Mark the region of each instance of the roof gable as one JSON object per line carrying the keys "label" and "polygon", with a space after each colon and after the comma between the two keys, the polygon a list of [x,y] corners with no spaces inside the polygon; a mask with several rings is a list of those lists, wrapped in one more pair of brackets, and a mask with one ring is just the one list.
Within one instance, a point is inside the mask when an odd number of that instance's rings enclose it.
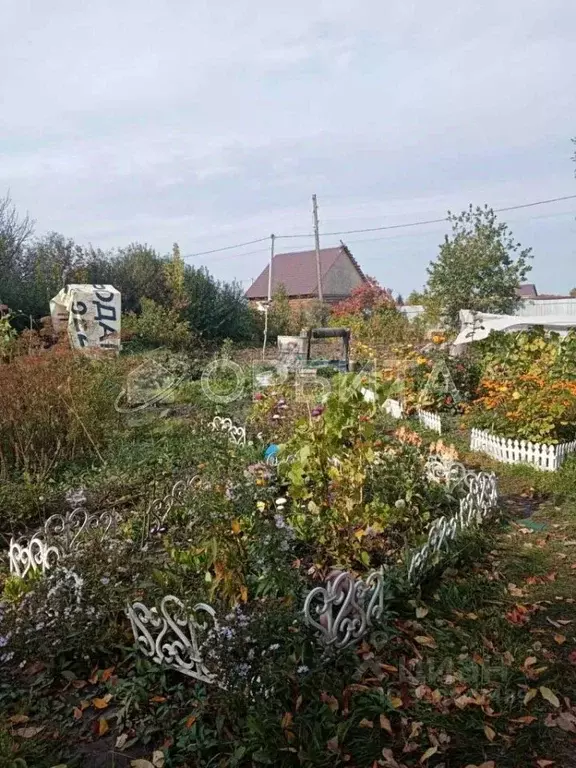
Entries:
{"label": "roof gable", "polygon": [[[273,261],[272,278],[272,295],[279,286],[283,285],[289,297],[318,295],[318,287],[315,250],[298,252],[282,253],[275,256]],[[364,281],[365,277],[359,266],[344,244],[336,247],[320,249],[320,258],[321,274],[323,278],[327,274],[341,254],[345,253]],[[267,298],[268,294],[268,280],[269,264],[245,293],[248,299]]]}

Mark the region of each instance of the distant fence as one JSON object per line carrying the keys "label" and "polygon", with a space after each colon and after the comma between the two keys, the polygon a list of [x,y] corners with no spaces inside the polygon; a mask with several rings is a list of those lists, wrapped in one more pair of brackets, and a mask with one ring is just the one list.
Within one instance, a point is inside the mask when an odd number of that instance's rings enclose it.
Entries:
{"label": "distant fence", "polygon": [[420,424],[431,430],[435,431],[440,434],[442,433],[442,425],[441,418],[438,414],[420,409],[418,411],[418,417]]}
{"label": "distant fence", "polygon": [[472,429],[470,447],[474,451],[482,452],[503,463],[510,464],[526,463],[546,471],[555,471],[560,467],[567,456],[576,451],[576,441],[567,442],[554,445],[537,443],[523,440],[503,438],[484,430]]}

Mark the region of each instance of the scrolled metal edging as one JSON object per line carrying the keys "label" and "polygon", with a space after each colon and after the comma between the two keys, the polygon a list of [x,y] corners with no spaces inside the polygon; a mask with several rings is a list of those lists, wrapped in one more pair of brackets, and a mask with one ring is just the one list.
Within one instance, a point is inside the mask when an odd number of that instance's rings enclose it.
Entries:
{"label": "scrolled metal edging", "polygon": [[227,436],[230,441],[235,444],[241,446],[246,446],[246,427],[238,426],[233,423],[231,419],[227,417],[215,416],[210,424],[210,426],[213,432],[219,432]]}
{"label": "scrolled metal edging", "polygon": [[306,597],[303,610],[307,623],[319,632],[325,646],[341,649],[361,639],[374,622],[383,616],[385,583],[383,571],[374,571],[364,580],[355,578],[350,572],[339,572],[330,577],[325,585],[313,588]]}
{"label": "scrolled metal edging", "polygon": [[11,538],[9,545],[9,565],[11,574],[23,578],[30,572],[40,571],[44,574],[56,565],[62,556],[62,552],[57,546],[50,544],[38,535],[34,535],[29,538],[21,537],[17,540]]}
{"label": "scrolled metal edging", "polygon": [[[324,585],[313,588],[305,598],[303,612],[308,625],[318,631],[321,641],[326,647],[343,648],[361,639],[367,632],[375,620],[382,618],[385,606],[385,575],[380,569],[370,573],[364,581],[356,578],[349,572],[336,572]],[[421,580],[429,564],[440,553],[448,549],[450,545],[464,530],[479,526],[493,515],[498,501],[496,474],[468,470],[462,464],[455,462],[446,462],[439,457],[433,457],[426,465],[426,473],[429,480],[445,482],[449,485],[461,485],[468,490],[465,497],[459,501],[459,511],[451,516],[436,519],[429,528],[426,542],[411,554],[408,560],[407,571],[408,582],[415,587]]]}
{"label": "scrolled metal edging", "polygon": [[[203,659],[200,651],[199,634],[206,633],[210,623],[213,628],[218,628],[215,611],[209,604],[198,602],[189,613],[181,599],[173,595],[166,595],[158,606],[149,607],[138,601],[127,605],[126,614],[130,621],[136,645],[141,652],[152,661],[158,664],[163,664],[187,676],[209,684],[218,684],[216,677],[210,672]],[[208,618],[206,622],[199,621],[199,613]]]}

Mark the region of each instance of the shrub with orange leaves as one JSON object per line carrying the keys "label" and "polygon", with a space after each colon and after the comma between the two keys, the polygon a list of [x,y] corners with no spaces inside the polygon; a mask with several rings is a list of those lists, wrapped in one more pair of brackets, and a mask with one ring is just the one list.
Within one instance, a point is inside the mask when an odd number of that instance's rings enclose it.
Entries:
{"label": "shrub with orange leaves", "polygon": [[480,383],[478,398],[469,410],[465,419],[468,426],[488,429],[504,437],[523,439],[535,442],[555,443],[573,439],[576,435],[576,335],[572,332],[563,338],[557,334],[536,330],[510,334],[493,334],[486,344],[486,367]]}

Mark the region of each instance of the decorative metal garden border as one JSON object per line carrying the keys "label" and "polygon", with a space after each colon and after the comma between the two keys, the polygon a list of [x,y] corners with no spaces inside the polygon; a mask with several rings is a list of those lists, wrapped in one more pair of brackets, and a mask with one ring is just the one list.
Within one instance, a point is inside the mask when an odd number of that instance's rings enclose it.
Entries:
{"label": "decorative metal garden border", "polygon": [[23,577],[28,573],[40,570],[44,573],[54,567],[63,556],[77,547],[83,534],[91,530],[100,530],[105,534],[118,523],[119,516],[113,511],[91,513],[82,507],[78,507],[64,514],[55,514],[48,518],[41,529],[29,536],[23,535],[16,539],[11,537],[8,554],[11,573]]}
{"label": "decorative metal garden border", "polygon": [[[309,626],[318,630],[321,641],[328,647],[342,648],[361,639],[377,619],[383,617],[386,601],[387,581],[383,570],[371,572],[363,581],[347,572],[336,572],[329,577],[325,585],[316,587],[309,592],[304,603],[304,615]],[[430,482],[443,482],[452,490],[460,488],[466,493],[459,503],[459,511],[452,516],[439,518],[433,522],[429,529],[426,542],[410,555],[407,564],[407,576],[409,583],[415,586],[421,581],[428,569],[464,530],[479,526],[494,514],[498,499],[496,478],[493,473],[473,472],[460,463],[434,455],[429,458],[425,466],[425,474]]]}
{"label": "decorative metal garden border", "polygon": [[234,425],[231,419],[226,417],[215,416],[210,424],[212,431],[218,431],[226,435],[231,442],[237,445],[244,446],[246,445],[246,427],[238,426]]}
{"label": "decorative metal garden border", "polygon": [[[208,669],[200,651],[199,635],[208,632],[210,628],[218,628],[214,609],[206,603],[197,603],[189,613],[182,601],[174,595],[167,595],[162,599],[158,608],[154,606],[150,608],[141,602],[135,602],[127,606],[126,613],[130,621],[136,644],[141,652],[154,662],[165,665],[188,676],[210,684],[218,682]],[[198,620],[201,613],[208,617],[205,623]]]}
{"label": "decorative metal garden border", "polygon": [[169,513],[175,508],[181,505],[185,499],[187,494],[201,485],[201,479],[199,475],[192,475],[192,476],[176,481],[169,492],[162,497],[154,499],[150,502],[145,510],[141,544],[144,547],[150,536],[162,533],[166,530],[165,526]]}
{"label": "decorative metal garden border", "polygon": [[325,585],[313,588],[306,597],[303,610],[307,623],[319,632],[324,646],[340,649],[360,639],[364,636],[375,620],[382,618],[385,605],[385,579],[382,571],[374,571],[364,580],[355,578],[351,573],[335,571],[328,579]]}

